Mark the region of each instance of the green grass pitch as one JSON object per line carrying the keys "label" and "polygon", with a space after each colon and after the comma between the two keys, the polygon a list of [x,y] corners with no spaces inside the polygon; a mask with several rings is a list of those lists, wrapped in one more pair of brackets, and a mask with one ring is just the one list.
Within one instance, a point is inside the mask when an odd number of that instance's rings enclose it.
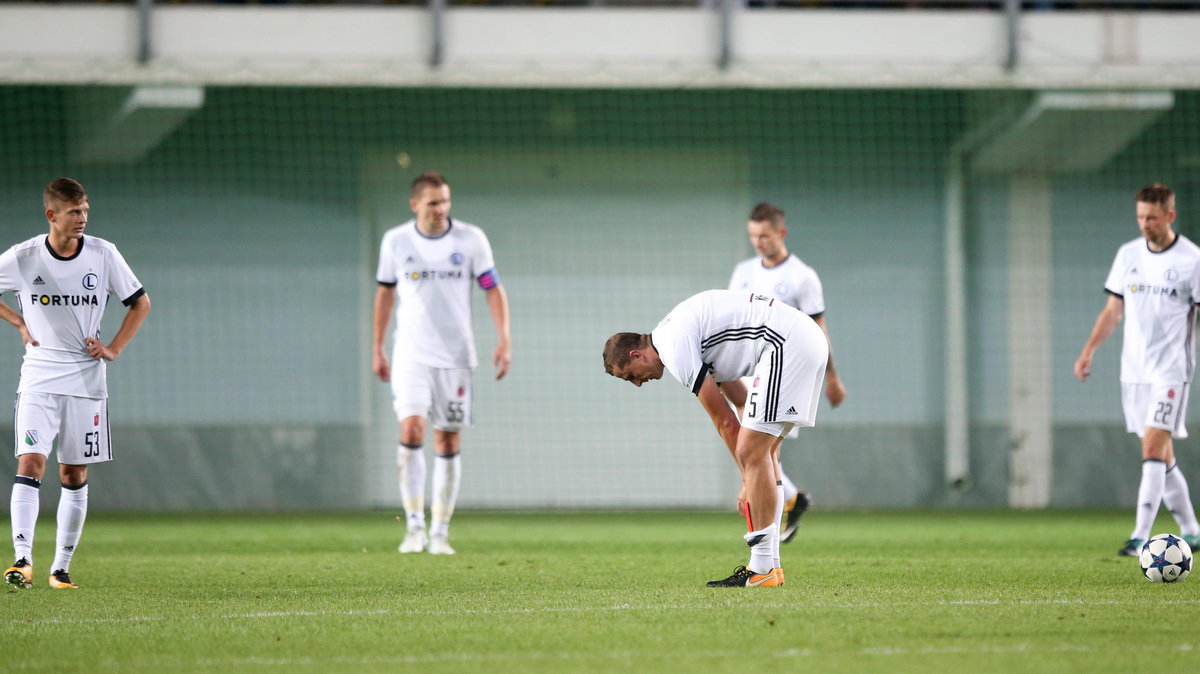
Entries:
{"label": "green grass pitch", "polygon": [[454,557],[397,554],[402,525],[385,513],[286,515],[121,515],[93,512],[71,572],[81,590],[52,592],[45,583],[52,552],[53,514],[42,519],[37,538],[34,589],[0,589],[0,672],[28,672],[553,672],[1085,672],[1186,671],[1200,665],[1200,577],[1165,585],[1142,580],[1135,559],[1114,557],[1130,523],[1128,512],[815,512],[808,514],[796,540],[783,547],[787,586],[767,589],[708,589],[703,582],[727,575],[747,558],[739,518],[733,513],[459,513],[453,526]]}

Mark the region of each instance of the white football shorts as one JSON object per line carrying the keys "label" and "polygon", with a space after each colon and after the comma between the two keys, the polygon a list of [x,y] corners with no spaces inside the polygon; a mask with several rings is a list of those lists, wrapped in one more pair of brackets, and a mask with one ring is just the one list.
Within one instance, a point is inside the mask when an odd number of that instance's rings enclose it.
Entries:
{"label": "white football shorts", "polygon": [[[786,434],[786,438],[791,439],[797,439],[799,435],[799,426],[793,426],[790,431]],[[741,380],[745,386],[748,393],[753,381],[753,377],[743,377]]]}
{"label": "white football shorts", "polygon": [[473,368],[436,368],[416,363],[394,360],[390,379],[394,400],[394,407],[398,420],[414,416],[426,417],[434,429],[453,432],[473,426],[472,395]]}
{"label": "white football shorts", "polygon": [[747,386],[747,397],[741,421],[743,427],[784,438],[795,427],[811,427],[815,425],[817,409],[823,387],[824,375],[829,354],[828,343],[823,331],[813,321],[800,321],[779,347],[766,349],[750,377]]}
{"label": "white football shorts", "polygon": [[58,463],[68,465],[84,465],[112,460],[108,414],[106,400],[36,392],[19,393],[15,405],[15,456],[34,452],[48,457],[58,438]]}
{"label": "white football shorts", "polygon": [[1185,424],[1189,387],[1189,383],[1171,384],[1155,384],[1121,383],[1123,411],[1128,432],[1144,437],[1145,428],[1150,427],[1171,431],[1173,437],[1182,439],[1188,437]]}

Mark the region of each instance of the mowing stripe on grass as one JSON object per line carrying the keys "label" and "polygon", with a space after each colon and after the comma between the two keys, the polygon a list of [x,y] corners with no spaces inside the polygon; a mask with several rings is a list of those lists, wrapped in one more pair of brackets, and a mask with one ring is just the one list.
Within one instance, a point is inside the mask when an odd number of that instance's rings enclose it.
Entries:
{"label": "mowing stripe on grass", "polygon": [[[636,611],[675,611],[679,612],[736,609],[815,609],[848,610],[909,607],[991,607],[1020,606],[1118,606],[1126,604],[1121,601],[1089,601],[1074,599],[1008,601],[994,600],[959,600],[924,602],[790,603],[744,604],[725,603],[718,605],[632,605],[553,607],[524,607],[497,609],[416,610],[308,611],[276,611],[210,615],[194,615],[177,618],[166,616],[129,616],[110,618],[57,618],[37,619],[19,618],[10,620],[10,624],[78,624],[154,622],[176,620],[244,620],[301,617],[394,615],[399,616],[496,615]],[[1200,606],[1200,599],[1158,600],[1161,605]]]}
{"label": "mowing stripe on grass", "polygon": [[[414,656],[302,658],[278,658],[260,657],[198,660],[195,664],[202,667],[272,666],[279,667],[326,665],[330,666],[406,664],[410,665],[455,662],[624,660],[640,658],[667,659],[674,661],[684,659],[697,660],[722,658],[745,655],[744,649],[704,650],[687,649],[676,651],[657,649],[595,652],[450,653]],[[1024,643],[1003,646],[985,645],[919,648],[887,647],[876,646],[852,650],[806,648],[756,652],[756,657],[788,659],[840,656],[865,657],[940,655],[987,655],[1053,653],[1075,653],[1096,654],[1114,652],[1149,651],[1164,652],[1161,646],[1118,644],[1102,648],[1063,644],[1047,647]],[[1180,644],[1168,650],[1180,653],[1191,653],[1200,649],[1196,644]]]}

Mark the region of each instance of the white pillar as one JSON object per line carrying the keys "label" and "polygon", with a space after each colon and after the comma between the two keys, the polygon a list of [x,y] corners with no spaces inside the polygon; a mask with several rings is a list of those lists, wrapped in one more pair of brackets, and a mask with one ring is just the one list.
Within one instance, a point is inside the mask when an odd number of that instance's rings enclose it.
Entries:
{"label": "white pillar", "polygon": [[1009,505],[1021,508],[1039,508],[1050,503],[1052,477],[1052,374],[1051,351],[1052,267],[1052,199],[1049,176],[1042,174],[1016,174],[1010,180],[1010,215],[1008,245],[1008,315],[1009,427],[1011,450],[1009,465]]}
{"label": "white pillar", "polygon": [[944,470],[946,484],[955,489],[964,490],[970,486],[970,455],[967,350],[966,283],[966,257],[964,235],[963,194],[964,190],[963,157],[962,152],[951,152],[946,185],[946,206],[944,234],[945,297],[946,307],[945,313],[944,392],[945,397]]}

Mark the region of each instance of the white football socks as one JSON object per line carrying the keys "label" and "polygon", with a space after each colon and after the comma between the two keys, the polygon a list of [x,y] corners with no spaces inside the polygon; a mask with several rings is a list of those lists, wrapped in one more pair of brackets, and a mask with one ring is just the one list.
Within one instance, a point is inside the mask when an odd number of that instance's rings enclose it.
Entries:
{"label": "white football socks", "polygon": [[431,536],[444,537],[448,536],[449,523],[454,511],[461,479],[461,458],[459,453],[449,456],[438,455],[435,460],[432,482],[433,495],[431,505],[432,526],[430,532]]}
{"label": "white football socks", "polygon": [[81,536],[87,513],[88,499],[88,486],[86,482],[78,487],[70,487],[63,485],[57,513],[56,552],[54,562],[50,570],[52,572],[60,570],[69,571],[70,563]]}
{"label": "white football socks", "polygon": [[422,445],[408,445],[401,443],[397,451],[400,491],[406,516],[406,525],[409,530],[425,527],[424,498],[424,488],[426,476],[426,464]]}
{"label": "white football socks", "polygon": [[1197,519],[1191,499],[1187,481],[1176,463],[1166,470],[1164,483],[1163,502],[1172,514],[1183,535],[1194,536],[1200,535],[1200,523]]}
{"label": "white football socks", "polygon": [[745,534],[744,538],[750,547],[750,559],[746,566],[751,571],[758,574],[768,573],[774,567],[775,553],[778,547],[778,529],[774,522],[765,528]]}
{"label": "white football socks", "polygon": [[[774,523],[776,528],[776,532],[782,531],[783,526],[782,519],[785,501],[784,495],[786,487],[782,482],[778,482],[776,487],[777,497],[777,504]],[[773,557],[773,568],[781,568],[780,551],[780,536],[776,535],[774,544]]]}
{"label": "white football socks", "polygon": [[39,481],[23,476],[17,476],[18,482],[13,485],[10,503],[10,511],[14,552],[16,561],[23,558],[33,561],[32,552],[34,533],[40,505],[39,496],[39,488],[33,484],[41,485]]}
{"label": "white football socks", "polygon": [[1162,502],[1165,483],[1166,467],[1164,461],[1149,459],[1142,462],[1142,476],[1138,492],[1135,526],[1130,538],[1144,540],[1148,540],[1158,510]]}
{"label": "white football socks", "polygon": [[799,492],[798,488],[790,479],[786,474],[781,472],[783,490],[783,503],[789,500]]}

